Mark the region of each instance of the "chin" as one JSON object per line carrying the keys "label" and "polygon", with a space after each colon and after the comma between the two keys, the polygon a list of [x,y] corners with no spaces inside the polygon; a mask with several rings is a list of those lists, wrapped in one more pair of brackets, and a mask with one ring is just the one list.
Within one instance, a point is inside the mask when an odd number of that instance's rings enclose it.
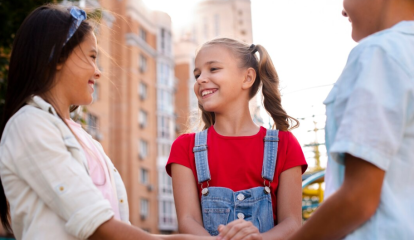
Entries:
{"label": "chin", "polygon": [[82,106],[89,105],[93,102],[93,98],[91,95],[90,97],[86,97],[82,99],[79,99],[76,104],[72,104],[75,105]]}
{"label": "chin", "polygon": [[352,39],[356,42],[358,42],[372,34],[374,33],[367,33],[363,31],[359,31],[354,28],[356,27],[353,27],[352,32]]}
{"label": "chin", "polygon": [[352,33],[352,38],[355,42],[359,42],[362,38],[357,35],[358,34]]}
{"label": "chin", "polygon": [[210,104],[204,104],[203,107],[204,110],[208,112],[217,112],[218,109],[216,105]]}

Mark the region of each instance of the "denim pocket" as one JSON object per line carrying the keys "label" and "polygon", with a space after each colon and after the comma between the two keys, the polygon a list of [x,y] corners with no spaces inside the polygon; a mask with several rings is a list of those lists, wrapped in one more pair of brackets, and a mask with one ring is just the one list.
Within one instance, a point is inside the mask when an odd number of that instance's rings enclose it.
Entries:
{"label": "denim pocket", "polygon": [[203,209],[203,220],[204,228],[213,236],[217,236],[219,232],[218,231],[218,226],[221,224],[226,225],[229,217],[230,212],[230,208],[207,208]]}

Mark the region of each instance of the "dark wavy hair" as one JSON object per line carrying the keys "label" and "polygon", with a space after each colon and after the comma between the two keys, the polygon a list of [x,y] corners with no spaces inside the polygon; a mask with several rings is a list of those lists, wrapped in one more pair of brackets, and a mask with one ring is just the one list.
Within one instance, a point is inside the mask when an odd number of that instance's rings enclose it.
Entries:
{"label": "dark wavy hair", "polygon": [[[17,32],[13,45],[11,55],[5,100],[5,104],[2,124],[0,127],[0,138],[2,135],[7,121],[34,95],[45,95],[54,86],[57,65],[65,62],[76,46],[83,42],[85,36],[93,30],[92,25],[87,21],[83,21],[68,42],[66,42],[69,30],[73,23],[73,19],[66,7],[54,4],[48,4],[37,8],[27,16]],[[9,206],[5,195],[3,186],[0,178],[0,220],[5,229],[11,232]],[[53,99],[44,99],[54,106]],[[58,116],[62,118],[58,111]]]}

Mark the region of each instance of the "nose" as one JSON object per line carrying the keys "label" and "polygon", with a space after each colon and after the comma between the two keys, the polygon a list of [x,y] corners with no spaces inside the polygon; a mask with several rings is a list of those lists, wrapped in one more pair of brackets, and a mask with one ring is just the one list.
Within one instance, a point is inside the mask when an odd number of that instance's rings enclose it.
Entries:
{"label": "nose", "polygon": [[342,16],[347,17],[348,17],[348,15],[346,11],[344,10],[342,10]]}
{"label": "nose", "polygon": [[97,66],[95,69],[94,77],[95,79],[99,79],[101,76],[101,72]]}
{"label": "nose", "polygon": [[203,83],[207,83],[208,82],[208,78],[203,74],[200,74],[198,78],[197,77],[197,81],[199,84]]}

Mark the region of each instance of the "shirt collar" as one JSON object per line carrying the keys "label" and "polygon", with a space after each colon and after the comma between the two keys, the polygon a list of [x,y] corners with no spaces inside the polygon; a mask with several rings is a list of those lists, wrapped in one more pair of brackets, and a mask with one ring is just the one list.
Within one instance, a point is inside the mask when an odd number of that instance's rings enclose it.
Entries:
{"label": "shirt collar", "polygon": [[52,105],[47,102],[39,96],[34,96],[26,103],[29,105],[36,107],[40,109],[48,112],[52,114],[53,115],[58,116],[55,110],[52,106]]}
{"label": "shirt collar", "polygon": [[396,24],[392,27],[390,28],[393,30],[408,34],[414,34],[414,21],[402,21]]}

